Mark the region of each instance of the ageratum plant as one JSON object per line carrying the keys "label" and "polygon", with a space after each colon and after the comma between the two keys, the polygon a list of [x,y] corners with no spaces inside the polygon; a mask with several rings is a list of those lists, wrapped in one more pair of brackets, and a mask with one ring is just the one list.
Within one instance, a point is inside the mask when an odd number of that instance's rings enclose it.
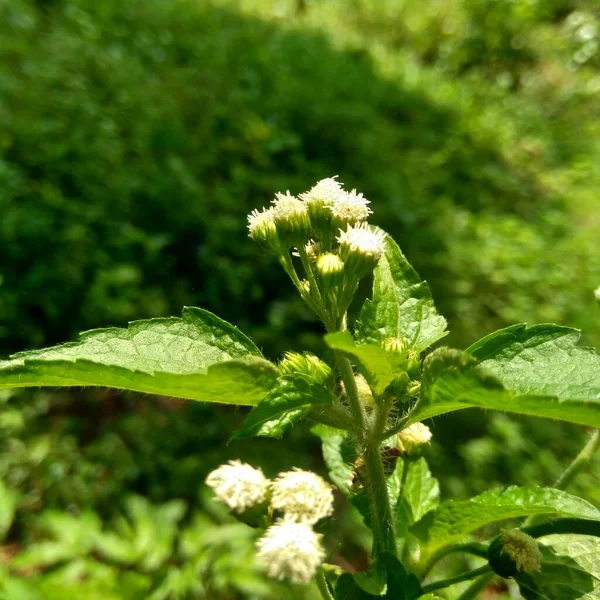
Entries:
{"label": "ageratum plant", "polygon": [[[323,599],[398,599],[435,598],[431,592],[473,579],[460,598],[474,598],[493,575],[514,579],[525,599],[591,599],[600,597],[600,511],[588,502],[562,491],[600,445],[598,431],[552,489],[530,486],[495,489],[465,501],[440,501],[438,485],[420,452],[432,435],[424,420],[469,406],[563,420],[593,428],[600,427],[600,356],[592,349],[578,346],[579,331],[558,325],[515,325],[486,336],[463,351],[446,347],[430,348],[447,334],[445,319],[437,313],[427,284],[420,279],[390,235],[367,222],[371,212],[368,200],[354,190],[347,192],[335,178],[324,179],[299,197],[277,193],[271,207],[249,214],[249,237],[278,259],[302,298],[324,324],[328,355],[287,353],[277,365],[265,359],[255,344],[235,327],[206,310],[185,307],[182,317],[132,322],[127,329],[101,329],[84,333],[78,342],[17,354],[0,364],[0,388],[35,386],[104,386],[196,400],[254,407],[235,437],[268,436],[279,438],[299,421],[310,419],[323,442],[323,453],[333,483],[361,513],[373,536],[371,563],[367,572],[350,574],[328,564],[319,523],[333,515],[333,486],[313,473],[291,468],[271,482],[253,466],[235,460],[212,471],[206,482],[238,518],[263,529],[256,555],[267,564],[269,576],[305,586],[315,580]],[[476,568],[445,580],[431,576],[437,563],[453,552],[473,555]],[[373,291],[352,323],[347,312],[362,278],[373,276]],[[500,530],[498,522],[522,518],[527,520],[509,530]]]}

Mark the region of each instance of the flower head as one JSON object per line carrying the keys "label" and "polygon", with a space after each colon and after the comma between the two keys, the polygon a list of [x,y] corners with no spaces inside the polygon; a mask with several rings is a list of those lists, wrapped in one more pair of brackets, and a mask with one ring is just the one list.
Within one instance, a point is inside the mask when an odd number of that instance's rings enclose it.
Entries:
{"label": "flower head", "polygon": [[528,573],[538,571],[540,571],[542,555],[535,539],[523,532],[518,530],[508,530],[501,533],[502,547],[502,554],[507,554],[515,562],[517,570]]}
{"label": "flower head", "polygon": [[335,287],[342,283],[343,279],[344,264],[341,258],[337,254],[329,253],[324,253],[319,255],[316,261],[316,269],[325,288],[330,288]]}
{"label": "flower head", "polygon": [[205,483],[213,489],[218,500],[223,501],[231,510],[242,512],[249,508],[265,501],[269,488],[270,482],[264,475],[260,469],[256,469],[249,465],[233,459],[228,464],[222,465],[208,475]]}
{"label": "flower head", "polygon": [[311,225],[308,210],[304,203],[293,196],[288,191],[284,194],[278,192],[273,202],[273,219],[280,237],[290,245],[304,245],[309,240]]}
{"label": "flower head", "polygon": [[260,210],[254,209],[248,216],[248,224],[249,236],[255,241],[265,248],[275,248],[277,244],[277,232],[274,217],[274,208]]}
{"label": "flower head", "polygon": [[331,236],[331,224],[332,214],[329,207],[335,203],[339,198],[345,194],[341,184],[337,180],[337,176],[329,178],[322,179],[307,192],[300,194],[300,197],[307,207],[312,225],[316,232],[320,235]]}
{"label": "flower head", "polygon": [[341,227],[345,225],[354,225],[366,221],[372,212],[368,205],[370,202],[360,193],[354,189],[350,192],[345,192],[341,194],[329,205],[332,215],[332,222],[335,227]]}
{"label": "flower head", "polygon": [[429,428],[425,425],[419,422],[417,422],[402,431],[398,434],[398,448],[407,454],[423,445],[429,443],[432,437],[432,434]]}
{"label": "flower head", "polygon": [[267,529],[264,535],[257,543],[258,557],[268,564],[268,576],[278,579],[287,579],[296,584],[308,584],[324,560],[325,554],[321,544],[321,535],[314,532],[310,525],[284,518]]}
{"label": "flower head", "polygon": [[384,248],[384,235],[382,231],[364,223],[354,226],[348,225],[345,231],[340,229],[340,234],[337,239],[340,245],[339,251],[348,271],[355,273],[359,277],[363,277],[372,271],[382,255]]}
{"label": "flower head", "polygon": [[329,516],[333,511],[333,495],[331,486],[313,472],[296,469],[288,472],[280,473],[273,484],[271,503],[272,508],[283,511],[290,519],[312,524],[325,517]]}
{"label": "flower head", "polygon": [[299,354],[294,352],[286,352],[279,364],[280,372],[284,375],[288,375],[303,374],[323,384],[327,384],[332,377],[332,371],[328,364],[323,361],[316,356],[310,353]]}

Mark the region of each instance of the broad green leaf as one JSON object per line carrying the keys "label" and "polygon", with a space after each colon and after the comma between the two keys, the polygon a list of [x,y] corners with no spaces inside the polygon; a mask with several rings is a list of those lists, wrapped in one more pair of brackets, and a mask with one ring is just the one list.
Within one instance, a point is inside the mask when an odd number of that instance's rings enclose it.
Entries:
{"label": "broad green leaf", "polygon": [[581,335],[578,330],[551,324],[536,325],[528,328],[521,324],[492,333],[470,347],[467,351],[478,360],[480,364],[500,379],[505,387],[523,395],[539,395],[550,396],[561,402],[595,403],[597,412],[600,412],[600,355],[593,349],[576,345]]}
{"label": "broad green leaf", "polygon": [[404,537],[411,526],[422,518],[429,512],[435,509],[439,503],[439,483],[432,475],[425,459],[421,457],[415,461],[405,459],[400,496],[395,508],[396,518],[396,533],[398,537]]}
{"label": "broad green leaf", "polygon": [[425,544],[425,553],[431,553],[447,545],[461,541],[467,535],[483,526],[505,519],[542,514],[548,514],[594,520],[600,520],[600,511],[585,500],[556,489],[531,486],[521,487],[513,486],[508,488],[492,490],[465,501],[447,501],[439,505],[437,509],[427,515],[415,526],[414,531]]}
{"label": "broad green leaf", "polygon": [[447,334],[445,319],[436,312],[429,288],[426,282],[422,281],[405,257],[397,244],[389,235],[385,234],[385,250],[374,272],[374,278],[372,298],[364,303],[357,326],[358,339],[365,342],[378,343],[387,338],[404,338],[412,349],[422,351]]}
{"label": "broad green leaf", "polygon": [[346,331],[326,335],[325,340],[329,347],[349,355],[360,368],[363,375],[376,395],[381,395],[392,382],[404,373],[406,366],[406,354],[386,350],[379,344],[365,344],[357,345],[350,333]]}
{"label": "broad green leaf", "polygon": [[44,349],[16,354],[7,361],[0,361],[0,389],[31,386],[103,386],[203,401],[248,405],[256,405],[272,388],[278,374],[276,367],[264,359],[251,341],[236,328],[208,312],[197,308],[185,308],[181,318],[164,318],[132,322],[127,329],[114,328],[95,330],[81,334],[80,341]]}
{"label": "broad green leaf", "polygon": [[345,447],[349,448],[347,439],[348,435],[345,431],[334,429],[324,425],[318,425],[310,429],[313,433],[321,438],[323,455],[328,471],[330,478],[337,487],[347,496],[352,496],[350,488],[354,473],[354,468],[350,461],[346,459],[344,451]]}
{"label": "broad green leaf", "polygon": [[[585,425],[600,427],[600,399],[594,400],[596,382],[593,377],[600,377],[600,369],[595,375],[588,370],[588,383],[577,384],[581,397],[568,398],[564,395],[568,392],[566,383],[560,396],[548,396],[543,394],[552,391],[560,391],[558,385],[540,386],[542,390],[539,395],[532,395],[533,387],[509,377],[504,381],[505,376],[500,369],[490,370],[491,360],[487,360],[480,364],[471,354],[448,348],[438,348],[425,359],[419,407],[411,414],[411,423],[437,415],[469,407],[477,407],[557,419]],[[534,373],[537,369],[536,359],[529,355],[524,371]],[[555,366],[556,370],[574,368],[566,358],[561,367],[558,361]],[[543,359],[541,370],[548,369],[548,361]],[[557,380],[557,375],[548,374],[549,381]],[[587,395],[582,391],[586,384],[590,386]],[[555,350],[547,348],[546,357]],[[543,372],[536,376],[543,381]],[[524,359],[514,358],[517,363]],[[512,384],[517,389],[509,389]]]}
{"label": "broad green leaf", "polygon": [[542,556],[541,572],[527,574],[521,573],[515,577],[523,597],[527,600],[598,600],[600,596],[600,538],[583,535],[552,535],[539,539]]}
{"label": "broad green leaf", "polygon": [[232,439],[243,438],[255,436],[281,437],[287,425],[307,412],[311,406],[333,403],[333,393],[328,387],[301,374],[281,376],[277,384],[258,406],[251,411],[241,429],[234,433]]}

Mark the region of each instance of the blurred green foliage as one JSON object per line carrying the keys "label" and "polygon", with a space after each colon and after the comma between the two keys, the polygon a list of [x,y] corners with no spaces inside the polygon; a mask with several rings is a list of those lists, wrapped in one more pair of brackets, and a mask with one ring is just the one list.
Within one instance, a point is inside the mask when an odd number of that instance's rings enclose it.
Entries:
{"label": "blurred green foliage", "polygon": [[[179,312],[183,304],[202,306],[237,324],[274,358],[285,349],[318,349],[320,331],[277,266],[245,239],[245,216],[252,208],[266,204],[276,190],[304,191],[320,178],[337,174],[348,187],[358,187],[372,201],[374,220],[393,235],[431,287],[439,309],[450,320],[450,344],[465,344],[507,323],[553,321],[583,328],[588,341],[600,345],[600,321],[592,292],[600,283],[598,187],[600,183],[600,14],[594,0],[256,0],[132,0],[4,0],[0,8],[0,353],[62,341],[84,329]],[[13,555],[29,557],[29,566],[0,572],[0,588],[7,598],[77,598],[77,582],[87,581],[85,598],[277,598],[281,588],[268,585],[251,560],[239,573],[229,567],[252,553],[252,534],[196,498],[205,473],[229,457],[245,456],[272,474],[295,465],[318,469],[318,444],[302,429],[285,442],[234,443],[224,451],[224,442],[243,416],[220,409],[105,393],[70,395],[54,394],[6,396],[0,414],[0,532],[8,534],[0,565],[10,565]],[[586,437],[577,427],[497,417],[467,411],[433,422],[436,440],[429,457],[446,493],[461,496],[509,482],[550,483]],[[342,509],[334,543],[344,540],[346,558],[359,566],[364,538],[352,538],[357,524]],[[157,558],[136,550],[146,535],[159,536],[166,553]],[[588,474],[576,488],[597,504],[598,477]],[[165,530],[148,532],[142,522],[166,511]],[[114,540],[110,557],[97,549],[97,538]]]}

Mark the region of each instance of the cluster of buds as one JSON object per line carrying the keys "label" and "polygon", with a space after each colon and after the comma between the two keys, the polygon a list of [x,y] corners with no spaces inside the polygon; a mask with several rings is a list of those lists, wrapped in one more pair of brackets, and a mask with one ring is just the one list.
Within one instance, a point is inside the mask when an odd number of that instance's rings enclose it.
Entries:
{"label": "cluster of buds", "polygon": [[333,496],[332,487],[316,474],[296,468],[290,471],[281,473],[272,481],[268,480],[261,471],[239,461],[230,461],[209,474],[205,482],[213,489],[217,499],[223,502],[234,512],[241,513],[257,506],[270,504],[269,514],[276,512],[282,514],[265,532],[257,543],[258,557],[267,564],[269,576],[280,580],[287,579],[297,584],[308,584],[326,557],[321,542],[322,535],[314,531],[313,526],[320,520],[331,515],[333,511]]}
{"label": "cluster of buds", "polygon": [[[336,176],[321,180],[308,191],[296,197],[288,193],[277,193],[271,207],[261,210],[254,210],[248,217],[249,236],[265,249],[279,256],[304,298],[309,302],[327,302],[332,308],[337,302],[343,312],[351,299],[359,280],[372,272],[383,252],[385,239],[384,232],[366,223],[371,211],[368,200],[356,190],[345,191]],[[308,279],[301,279],[289,272],[291,263],[288,253],[291,248],[296,248],[303,260]]]}

